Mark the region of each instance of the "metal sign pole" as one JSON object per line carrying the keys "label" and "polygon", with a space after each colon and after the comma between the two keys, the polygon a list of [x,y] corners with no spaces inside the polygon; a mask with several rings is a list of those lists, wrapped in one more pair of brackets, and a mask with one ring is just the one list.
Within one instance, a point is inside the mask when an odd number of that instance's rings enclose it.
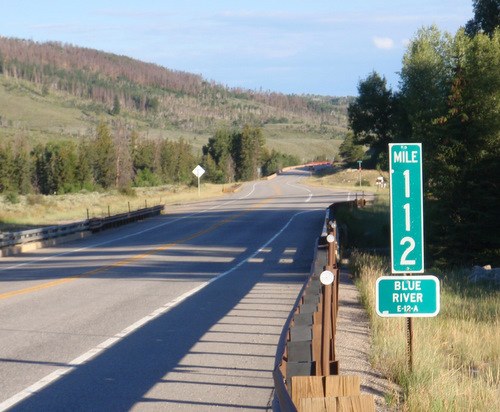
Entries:
{"label": "metal sign pole", "polygon": [[408,368],[410,373],[414,372],[413,371],[413,332],[412,321],[412,317],[408,317],[406,318],[407,324],[407,329],[408,351]]}
{"label": "metal sign pole", "polygon": [[198,179],[198,196],[200,196],[200,180],[201,176],[205,173],[205,171],[199,164],[192,172]]}
{"label": "metal sign pole", "polygon": [[[412,318],[413,317],[409,316],[406,318],[407,340],[407,355],[408,369],[411,374],[413,371],[413,325]],[[405,274],[405,276],[411,276],[411,274]]]}

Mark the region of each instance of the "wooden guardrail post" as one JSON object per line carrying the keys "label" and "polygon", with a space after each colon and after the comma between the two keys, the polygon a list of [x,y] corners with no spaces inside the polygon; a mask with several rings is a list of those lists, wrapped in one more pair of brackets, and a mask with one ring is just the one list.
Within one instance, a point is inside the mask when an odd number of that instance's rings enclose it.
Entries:
{"label": "wooden guardrail post", "polygon": [[360,380],[359,376],[332,376],[323,377],[313,376],[296,376],[292,377],[291,382],[292,402],[296,405],[298,412],[320,412],[324,411],[361,412],[375,412],[374,400],[373,395],[361,395],[360,386]]}
{"label": "wooden guardrail post", "polygon": [[332,337],[331,329],[332,321],[331,317],[332,315],[332,284],[328,285],[323,285],[323,317],[322,324],[323,328],[322,333],[322,337],[321,370],[323,375],[329,374],[330,364],[331,341]]}

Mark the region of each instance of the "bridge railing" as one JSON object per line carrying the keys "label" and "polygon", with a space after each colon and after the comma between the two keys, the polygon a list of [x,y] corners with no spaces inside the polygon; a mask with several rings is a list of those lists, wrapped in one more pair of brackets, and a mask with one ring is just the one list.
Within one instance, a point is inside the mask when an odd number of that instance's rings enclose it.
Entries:
{"label": "bridge railing", "polygon": [[95,232],[135,221],[151,216],[159,214],[163,211],[165,205],[159,205],[153,207],[145,208],[121,214],[100,218],[93,218],[78,222],[67,224],[50,226],[22,231],[5,233],[0,234],[0,248],[4,248],[34,242],[48,240],[86,231],[90,231]]}
{"label": "bridge railing", "polygon": [[325,222],[322,234],[316,243],[314,260],[311,269],[311,273],[303,287],[283,329],[278,346],[273,374],[275,389],[274,411],[315,411],[338,410],[355,412],[360,411],[374,411],[374,400],[372,395],[360,395],[360,376],[348,376],[340,375],[340,362],[336,357],[335,342],[339,304],[339,238],[340,233],[335,217],[339,207],[354,208],[364,204],[364,198],[348,202],[333,203],[326,211]]}

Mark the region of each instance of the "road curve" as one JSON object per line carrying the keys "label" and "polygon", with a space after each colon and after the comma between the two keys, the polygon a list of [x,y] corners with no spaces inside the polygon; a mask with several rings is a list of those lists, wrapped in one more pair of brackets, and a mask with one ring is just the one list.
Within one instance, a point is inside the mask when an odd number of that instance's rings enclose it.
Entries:
{"label": "road curve", "polygon": [[270,410],[273,393],[272,371],[279,334],[311,266],[315,240],[321,232],[326,207],[333,202],[354,199],[354,193],[305,186],[299,182],[309,173],[297,170],[282,174],[272,180],[247,183],[240,192],[215,199],[168,207],[165,214],[101,233],[86,239],[0,260],[0,411],[153,411]]}

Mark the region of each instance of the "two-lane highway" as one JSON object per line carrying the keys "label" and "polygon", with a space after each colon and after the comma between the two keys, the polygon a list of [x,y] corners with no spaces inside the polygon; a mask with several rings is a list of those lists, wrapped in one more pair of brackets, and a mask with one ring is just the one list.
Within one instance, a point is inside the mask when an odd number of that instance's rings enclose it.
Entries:
{"label": "two-lane highway", "polygon": [[87,239],[0,260],[0,410],[53,411],[234,410],[270,410],[273,393],[272,371],[279,334],[311,266],[315,240],[321,232],[326,207],[331,203],[354,198],[354,194],[304,186],[299,181],[309,173],[297,170],[283,174],[272,180],[247,183],[240,192],[221,198],[167,208],[166,214],[98,234]]}

